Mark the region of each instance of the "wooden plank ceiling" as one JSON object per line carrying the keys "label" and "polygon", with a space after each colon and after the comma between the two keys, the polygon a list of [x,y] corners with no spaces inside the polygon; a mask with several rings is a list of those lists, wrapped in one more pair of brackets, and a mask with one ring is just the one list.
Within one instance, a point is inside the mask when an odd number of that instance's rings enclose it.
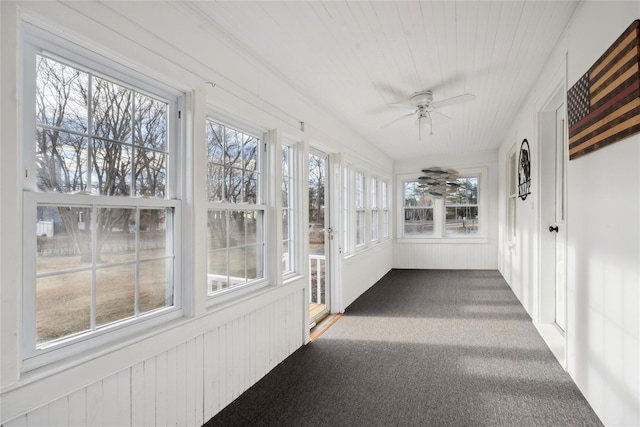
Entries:
{"label": "wooden plank ceiling", "polygon": [[[190,5],[249,55],[269,68],[306,97],[330,112],[369,142],[378,146],[394,160],[424,155],[469,153],[496,148],[503,139],[526,95],[578,5],[577,1],[425,1],[348,1],[344,2],[294,1],[231,1],[227,2],[195,2]],[[475,94],[475,101],[439,109],[451,119],[434,120],[433,134],[424,133],[418,141],[418,129],[413,116],[383,127],[387,123],[414,110],[391,107],[387,104],[406,102],[411,94],[426,89],[432,90],[434,102],[465,93]]]}

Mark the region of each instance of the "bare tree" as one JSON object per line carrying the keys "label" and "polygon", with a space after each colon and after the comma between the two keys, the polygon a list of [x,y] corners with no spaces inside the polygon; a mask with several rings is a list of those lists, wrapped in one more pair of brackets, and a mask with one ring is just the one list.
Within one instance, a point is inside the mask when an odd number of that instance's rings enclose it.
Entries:
{"label": "bare tree", "polygon": [[[92,192],[96,194],[111,196],[143,196],[164,197],[166,178],[166,104],[137,93],[132,90],[43,56],[37,56],[36,108],[37,132],[36,140],[37,182],[39,190],[62,193]],[[103,245],[117,225],[124,232],[128,232],[132,209],[100,208],[93,222],[88,208],[60,206],[58,211],[65,229],[77,246],[83,262],[92,261],[90,224],[94,224],[97,232],[96,253],[99,262]],[[148,220],[157,224],[159,211]]]}
{"label": "bare tree", "polygon": [[[259,139],[208,119],[206,132],[207,138],[207,184],[208,200],[216,202],[243,203],[253,204],[257,203],[258,170],[258,157]],[[218,242],[226,241],[227,233],[232,230],[227,230],[226,222],[222,220],[218,210],[209,213],[209,230],[212,239]],[[233,222],[233,229],[244,232],[247,217],[246,212],[240,208],[230,212],[230,218]],[[230,242],[233,246],[233,237]]]}
{"label": "bare tree", "polygon": [[326,163],[325,159],[312,153],[309,157],[309,182],[308,186],[309,190],[309,223],[324,223],[323,211],[325,202],[325,171]]}

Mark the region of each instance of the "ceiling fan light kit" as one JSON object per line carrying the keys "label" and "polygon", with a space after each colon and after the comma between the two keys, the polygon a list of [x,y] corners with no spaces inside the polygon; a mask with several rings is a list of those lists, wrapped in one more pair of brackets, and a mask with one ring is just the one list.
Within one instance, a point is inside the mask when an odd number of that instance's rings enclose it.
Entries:
{"label": "ceiling fan light kit", "polygon": [[422,133],[422,129],[429,129],[431,135],[433,132],[433,126],[432,113],[440,115],[446,118],[450,118],[437,110],[440,108],[462,103],[475,99],[475,95],[467,93],[438,101],[433,101],[433,92],[430,90],[424,90],[411,95],[406,103],[390,104],[393,107],[404,107],[414,109],[413,113],[406,114],[382,126],[384,128],[403,119],[408,118],[413,116],[417,116],[417,121],[419,132],[419,140],[421,140]]}

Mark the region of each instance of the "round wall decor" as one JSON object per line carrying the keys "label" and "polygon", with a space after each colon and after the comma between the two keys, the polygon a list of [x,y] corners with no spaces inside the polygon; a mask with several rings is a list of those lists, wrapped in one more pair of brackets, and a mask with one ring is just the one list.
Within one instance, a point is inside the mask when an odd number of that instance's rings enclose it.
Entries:
{"label": "round wall decor", "polygon": [[524,139],[520,147],[518,166],[518,196],[524,201],[530,193],[531,180],[530,175],[531,169],[530,158],[531,160],[528,139]]}

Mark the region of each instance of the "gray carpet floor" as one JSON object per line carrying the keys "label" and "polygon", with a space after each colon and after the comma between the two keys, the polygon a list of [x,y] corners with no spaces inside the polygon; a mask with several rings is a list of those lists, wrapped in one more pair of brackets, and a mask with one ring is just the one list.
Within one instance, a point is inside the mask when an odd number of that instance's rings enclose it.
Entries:
{"label": "gray carpet floor", "polygon": [[566,372],[560,366],[532,324],[530,318],[498,272],[487,271],[392,270],[348,308],[343,316],[316,341],[299,349],[204,425],[209,426],[601,426],[600,421]]}

